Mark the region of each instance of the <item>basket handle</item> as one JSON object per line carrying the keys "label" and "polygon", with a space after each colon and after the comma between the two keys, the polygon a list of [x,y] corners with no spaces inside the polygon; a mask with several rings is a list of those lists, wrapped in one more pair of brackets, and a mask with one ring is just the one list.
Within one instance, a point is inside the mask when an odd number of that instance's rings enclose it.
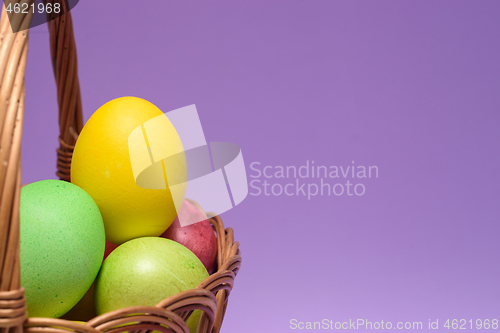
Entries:
{"label": "basket handle", "polygon": [[[33,13],[12,13],[8,18],[5,6],[13,5],[14,0],[6,0],[3,5],[0,26],[0,332],[22,332],[22,325],[27,316],[23,289],[20,284],[19,245],[19,210],[21,179],[21,142],[24,108],[25,88],[24,75],[26,66],[28,46],[28,29],[30,25]],[[29,5],[33,0],[27,0]]]}
{"label": "basket handle", "polygon": [[61,180],[70,181],[70,171],[71,161],[75,143],[83,126],[83,119],[81,95],[78,76],[77,55],[71,12],[68,10],[66,1],[60,1],[64,15],[57,17],[49,17],[56,14],[49,14],[48,25],[50,36],[50,49],[52,62],[57,88],[59,115],[59,128],[60,132],[59,139],[60,146],[57,150],[57,170],[56,174]]}

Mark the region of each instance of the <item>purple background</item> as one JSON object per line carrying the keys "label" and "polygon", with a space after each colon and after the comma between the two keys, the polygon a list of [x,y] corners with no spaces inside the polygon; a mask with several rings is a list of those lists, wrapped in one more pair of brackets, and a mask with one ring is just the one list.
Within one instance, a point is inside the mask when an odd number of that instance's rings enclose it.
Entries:
{"label": "purple background", "polygon": [[[428,319],[439,319],[441,327],[446,319],[500,319],[499,171],[500,109],[500,3],[496,1],[221,1],[109,1],[84,0],[72,11],[78,50],[80,79],[86,120],[106,101],[129,94],[149,100],[165,111],[196,103],[208,141],[231,141],[241,146],[249,175],[254,174],[248,167],[254,160],[266,165],[304,165],[307,159],[321,165],[378,165],[380,178],[365,181],[365,196],[317,196],[309,201],[304,196],[249,196],[240,206],[222,215],[225,225],[233,227],[242,249],[243,264],[230,300],[223,328],[223,332],[290,332],[290,319],[304,321],[366,319],[373,321],[422,321],[427,328]],[[56,91],[49,56],[47,26],[32,29],[26,79],[27,93],[23,148],[23,182],[55,178],[57,135]]]}

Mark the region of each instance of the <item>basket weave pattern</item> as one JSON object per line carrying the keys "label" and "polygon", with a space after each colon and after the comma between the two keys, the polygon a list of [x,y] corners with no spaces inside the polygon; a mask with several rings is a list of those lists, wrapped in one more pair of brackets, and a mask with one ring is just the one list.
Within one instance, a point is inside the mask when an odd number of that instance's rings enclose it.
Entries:
{"label": "basket weave pattern", "polygon": [[[49,332],[60,333],[71,331],[86,333],[146,332],[153,330],[164,332],[189,333],[186,321],[195,309],[203,310],[198,329],[199,333],[219,332],[221,327],[227,305],[228,298],[241,263],[239,243],[234,241],[233,230],[224,226],[220,217],[216,216],[209,219],[217,236],[217,271],[202,282],[197,288],[174,295],[162,301],[155,306],[138,306],[113,311],[94,318],[84,325],[63,319],[41,318],[28,318],[23,289],[20,282],[19,245],[19,208],[21,181],[21,163],[20,154],[25,91],[24,78],[27,58],[29,33],[28,29],[33,14],[13,14],[9,21],[5,7],[14,0],[6,0],[3,7],[0,25],[0,207],[0,333],[45,333]],[[70,163],[75,142],[83,126],[82,105],[77,70],[76,48],[70,11],[66,14],[49,22],[50,39],[52,62],[57,86],[60,132],[57,165],[57,174],[60,179],[70,181]],[[11,26],[20,28],[13,34]],[[34,0],[23,0],[27,3],[31,4]]]}

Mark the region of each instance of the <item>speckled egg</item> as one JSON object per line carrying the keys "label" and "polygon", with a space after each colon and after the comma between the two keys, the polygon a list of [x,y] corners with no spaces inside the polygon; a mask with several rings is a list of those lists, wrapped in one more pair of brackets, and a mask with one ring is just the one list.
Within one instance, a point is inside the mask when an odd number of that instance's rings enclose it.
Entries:
{"label": "speckled egg", "polygon": [[73,184],[58,180],[44,180],[24,186],[21,191],[20,212],[20,248],[21,282],[24,287],[29,317],[60,317],[72,308],[81,299],[92,284],[98,273],[103,259],[105,244],[105,234],[103,222],[99,209],[91,197],[81,188]]}
{"label": "speckled egg", "polygon": [[[208,277],[208,273],[203,264],[191,251],[182,245],[171,240],[158,237],[143,237],[131,240],[117,247],[104,262],[95,283],[94,295],[96,311],[98,315],[115,310],[132,306],[154,306],[166,298],[183,291],[196,288],[204,279]],[[200,313],[197,309],[190,318],[187,323],[192,333],[196,333]]]}

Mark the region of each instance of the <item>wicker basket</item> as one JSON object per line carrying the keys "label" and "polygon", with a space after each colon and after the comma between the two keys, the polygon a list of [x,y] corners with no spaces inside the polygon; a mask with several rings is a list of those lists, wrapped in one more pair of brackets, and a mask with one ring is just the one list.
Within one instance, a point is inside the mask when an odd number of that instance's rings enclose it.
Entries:
{"label": "wicker basket", "polygon": [[[177,294],[164,300],[155,306],[140,306],[121,309],[93,318],[84,325],[62,319],[40,318],[27,318],[24,291],[20,284],[19,245],[19,206],[21,182],[21,171],[20,150],[25,94],[24,75],[27,57],[29,30],[22,30],[29,27],[33,14],[15,14],[8,19],[4,5],[2,13],[0,27],[0,72],[1,76],[0,95],[0,191],[0,333],[20,333],[23,329],[26,333],[47,332],[61,333],[72,331],[89,333],[106,332],[144,332],[154,330],[165,332],[190,332],[185,322],[196,308],[202,310],[198,332],[219,332],[221,327],[229,295],[241,263],[241,256],[231,228],[225,229],[218,215],[209,219],[217,236],[218,247],[217,266],[216,272],[203,281],[197,288]],[[83,123],[79,84],[77,73],[77,57],[71,15],[69,11],[63,16],[49,21],[51,52],[57,86],[60,130],[57,166],[57,174],[61,180],[69,180],[70,166],[73,148]],[[10,24],[21,29],[12,29]],[[25,0],[28,4],[34,0]]]}

